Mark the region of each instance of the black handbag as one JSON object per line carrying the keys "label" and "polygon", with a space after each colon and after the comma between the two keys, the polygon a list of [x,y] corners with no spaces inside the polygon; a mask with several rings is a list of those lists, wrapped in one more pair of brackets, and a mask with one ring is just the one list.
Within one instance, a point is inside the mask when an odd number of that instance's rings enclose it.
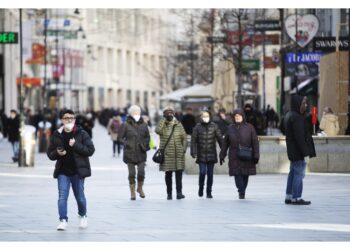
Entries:
{"label": "black handbag", "polygon": [[239,144],[238,147],[237,156],[239,160],[244,161],[252,161],[252,148],[250,147],[246,147]]}
{"label": "black handbag", "polygon": [[238,145],[237,156],[239,160],[244,161],[252,161],[253,159],[253,151],[251,147],[243,146],[240,143],[240,138],[239,131],[237,131],[238,137]]}
{"label": "black handbag", "polygon": [[169,142],[172,135],[174,131],[175,125],[174,125],[172,129],[171,133],[165,144],[163,149],[161,149],[159,148],[155,153],[152,158],[152,160],[156,163],[162,164],[164,161],[164,150]]}

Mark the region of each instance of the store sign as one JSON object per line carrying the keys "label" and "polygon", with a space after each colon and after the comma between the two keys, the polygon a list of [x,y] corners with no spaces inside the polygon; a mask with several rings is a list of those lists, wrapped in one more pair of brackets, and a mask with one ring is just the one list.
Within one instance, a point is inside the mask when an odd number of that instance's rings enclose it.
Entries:
{"label": "store sign", "polygon": [[0,32],[0,44],[17,44],[18,42],[18,33],[16,32]]}
{"label": "store sign", "polygon": [[59,18],[55,19],[43,19],[43,26],[47,28],[48,29],[52,29],[56,30],[60,28],[69,27],[71,25],[71,21],[68,19]]}
{"label": "store sign", "polygon": [[314,38],[318,31],[319,27],[319,22],[318,18],[314,15],[309,14],[307,15],[291,15],[286,18],[285,23],[285,28],[289,37],[297,43],[300,47],[304,47]]}
{"label": "store sign", "polygon": [[278,20],[256,20],[254,24],[256,32],[257,31],[277,31],[281,30],[280,21]]}
{"label": "store sign", "polygon": [[336,47],[338,46],[340,51],[345,51],[349,50],[349,38],[347,37],[339,37],[338,45],[336,42],[336,38],[334,37],[315,37],[313,41],[313,47],[315,51],[332,52],[336,51]]}
{"label": "store sign", "polygon": [[289,64],[292,63],[319,63],[322,56],[322,53],[318,52],[302,52],[297,54],[293,53],[286,53],[285,61]]}
{"label": "store sign", "polygon": [[249,59],[245,60],[242,60],[242,69],[246,71],[256,71],[260,70],[260,60],[258,59]]}
{"label": "store sign", "polygon": [[212,43],[226,43],[227,39],[226,36],[210,36],[207,38],[207,42]]}
{"label": "store sign", "polygon": [[[265,44],[272,45],[276,45],[280,44],[280,35],[278,34],[267,34],[264,36],[261,34],[257,34],[252,36],[250,35],[246,32],[245,31],[242,35],[242,43],[241,41],[242,46],[249,46],[256,45],[254,46],[261,45],[263,42],[265,37]],[[231,45],[239,45],[239,32],[235,31],[233,32],[229,31],[231,32],[227,32],[227,43]]]}

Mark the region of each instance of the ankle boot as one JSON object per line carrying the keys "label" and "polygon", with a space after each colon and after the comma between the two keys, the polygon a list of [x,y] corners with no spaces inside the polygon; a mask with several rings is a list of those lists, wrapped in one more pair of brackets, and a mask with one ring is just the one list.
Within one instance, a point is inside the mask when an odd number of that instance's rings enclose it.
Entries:
{"label": "ankle boot", "polygon": [[185,197],[186,196],[181,193],[183,192],[178,192],[176,198],[179,199],[184,199]]}
{"label": "ankle boot", "polygon": [[136,200],[135,185],[136,184],[130,184],[131,199],[132,200]]}
{"label": "ankle boot", "polygon": [[137,190],[136,190],[139,194],[141,198],[145,198],[145,195],[142,188],[143,187],[143,183],[145,182],[142,181],[138,181],[137,188]]}

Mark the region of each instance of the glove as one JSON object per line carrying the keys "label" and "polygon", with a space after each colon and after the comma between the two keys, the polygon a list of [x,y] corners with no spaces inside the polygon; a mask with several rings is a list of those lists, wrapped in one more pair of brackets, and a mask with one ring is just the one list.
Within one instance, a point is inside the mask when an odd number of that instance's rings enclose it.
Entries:
{"label": "glove", "polygon": [[224,162],[224,159],[220,158],[220,164],[221,166]]}
{"label": "glove", "polygon": [[259,161],[259,159],[255,158],[253,160],[254,165],[255,163],[256,165]]}
{"label": "glove", "polygon": [[195,154],[191,154],[191,157],[195,159],[196,157],[196,155]]}

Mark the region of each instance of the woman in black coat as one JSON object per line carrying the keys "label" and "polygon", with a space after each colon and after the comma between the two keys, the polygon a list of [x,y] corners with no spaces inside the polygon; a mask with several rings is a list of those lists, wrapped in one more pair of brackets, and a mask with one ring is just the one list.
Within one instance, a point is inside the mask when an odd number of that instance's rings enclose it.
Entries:
{"label": "woman in black coat", "polygon": [[[259,160],[259,142],[257,137],[256,132],[253,126],[245,121],[244,113],[241,109],[237,109],[233,112],[234,124],[230,125],[224,138],[223,143],[220,154],[220,164],[222,164],[227,154],[227,150],[229,149],[229,176],[235,176],[235,181],[238,191],[240,199],[244,199],[246,190],[248,183],[249,175],[256,175],[256,165]],[[252,152],[251,155],[250,160],[243,160],[238,158],[239,145],[250,148]]]}
{"label": "woman in black coat", "polygon": [[207,175],[207,187],[206,191],[207,195],[207,198],[213,198],[212,194],[213,174],[214,165],[218,162],[217,158],[216,145],[216,140],[221,147],[222,137],[221,132],[217,125],[214,122],[210,121],[210,115],[209,111],[201,111],[201,123],[198,123],[193,130],[191,141],[191,155],[193,158],[197,158],[195,162],[199,164],[199,189],[198,194],[201,198],[203,196],[203,192],[206,173]]}

